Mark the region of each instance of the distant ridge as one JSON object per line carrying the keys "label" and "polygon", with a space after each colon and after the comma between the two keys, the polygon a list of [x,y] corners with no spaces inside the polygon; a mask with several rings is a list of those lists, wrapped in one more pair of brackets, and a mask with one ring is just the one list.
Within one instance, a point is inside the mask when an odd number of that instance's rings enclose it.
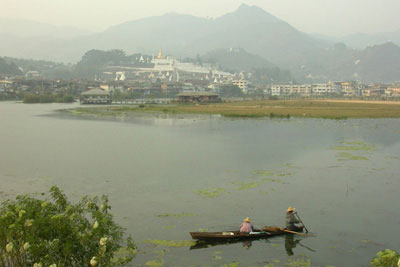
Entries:
{"label": "distant ridge", "polygon": [[[7,56],[42,59],[76,63],[83,54],[92,49],[108,50],[113,49],[123,49],[127,54],[140,53],[152,55],[162,49],[164,53],[182,58],[186,57],[209,56],[214,52],[232,47],[242,49],[249,54],[242,63],[242,69],[249,69],[251,65],[270,64],[290,71],[298,82],[322,82],[330,80],[346,80],[391,81],[396,80],[396,71],[392,69],[398,62],[398,46],[393,42],[390,46],[384,45],[362,51],[322,38],[317,38],[299,31],[284,21],[272,15],[259,7],[243,4],[236,10],[214,19],[209,19],[174,13],[125,22],[111,27],[100,33],[84,35],[67,40],[59,38],[16,37],[7,33],[0,34],[0,56]],[[237,58],[228,58],[220,54],[220,60],[225,61],[226,68],[238,69]],[[388,62],[384,63],[383,58]]]}

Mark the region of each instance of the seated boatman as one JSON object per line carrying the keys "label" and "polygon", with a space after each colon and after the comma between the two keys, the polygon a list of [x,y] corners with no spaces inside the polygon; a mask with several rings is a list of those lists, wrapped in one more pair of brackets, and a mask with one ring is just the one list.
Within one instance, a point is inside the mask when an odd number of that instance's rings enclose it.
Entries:
{"label": "seated boatman", "polygon": [[286,228],[289,230],[293,231],[302,232],[303,230],[303,226],[299,225],[300,222],[295,216],[296,213],[294,208],[290,207],[289,206],[286,212]]}
{"label": "seated boatman", "polygon": [[249,233],[254,231],[254,228],[252,224],[251,225],[251,221],[249,217],[245,218],[243,223],[241,224],[240,229],[240,233],[249,234]]}

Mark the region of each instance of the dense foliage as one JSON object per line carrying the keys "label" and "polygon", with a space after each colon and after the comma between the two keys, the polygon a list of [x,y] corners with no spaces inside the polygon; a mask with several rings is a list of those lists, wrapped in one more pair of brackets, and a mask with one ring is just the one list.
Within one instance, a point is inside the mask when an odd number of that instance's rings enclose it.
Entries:
{"label": "dense foliage", "polygon": [[395,251],[389,249],[385,249],[377,253],[377,254],[373,260],[371,261],[371,265],[374,267],[394,267],[398,266],[399,263],[400,265],[400,254]]}
{"label": "dense foliage", "polygon": [[64,94],[58,94],[54,95],[50,94],[39,94],[28,93],[24,94],[23,102],[26,103],[55,103],[53,102],[60,103],[70,103],[74,102],[74,98],[72,95]]}
{"label": "dense foliage", "polygon": [[8,267],[43,266],[121,266],[131,261],[135,253],[135,245],[130,237],[124,238],[124,230],[114,222],[112,216],[109,212],[110,208],[107,196],[90,198],[86,196],[78,203],[72,205],[58,187],[52,187],[50,191],[52,200],[44,200],[25,195],[18,196],[15,201],[7,200],[0,205],[0,266]]}

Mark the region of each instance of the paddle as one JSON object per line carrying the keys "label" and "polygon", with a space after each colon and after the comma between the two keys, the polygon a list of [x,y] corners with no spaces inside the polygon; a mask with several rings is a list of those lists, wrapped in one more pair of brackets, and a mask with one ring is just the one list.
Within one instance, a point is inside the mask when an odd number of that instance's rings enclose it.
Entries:
{"label": "paddle", "polygon": [[282,229],[282,231],[289,233],[295,234],[303,236],[311,236],[311,234],[306,234],[293,231],[285,229]]}
{"label": "paddle", "polygon": [[313,252],[317,252],[311,248],[300,243],[297,244],[300,245],[300,246],[305,248]]}
{"label": "paddle", "polygon": [[298,219],[303,226],[306,231],[306,233],[310,232],[308,230],[299,216],[297,212],[295,214]]}

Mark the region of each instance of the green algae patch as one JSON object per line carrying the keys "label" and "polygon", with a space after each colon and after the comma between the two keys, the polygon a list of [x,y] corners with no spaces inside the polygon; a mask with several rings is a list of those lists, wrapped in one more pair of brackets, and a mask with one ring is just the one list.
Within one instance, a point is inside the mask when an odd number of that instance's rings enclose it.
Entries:
{"label": "green algae patch", "polygon": [[197,214],[192,213],[188,213],[182,212],[184,213],[170,214],[168,213],[156,215],[156,217],[177,217],[175,218],[188,217],[197,216]]}
{"label": "green algae patch", "polygon": [[237,262],[233,262],[233,263],[221,265],[220,267],[239,267],[239,263]]}
{"label": "green algae patch", "polygon": [[271,170],[265,169],[267,170],[256,170],[252,172],[254,175],[265,176],[271,176],[275,175],[275,172]]}
{"label": "green algae patch", "polygon": [[177,248],[182,247],[189,247],[195,245],[195,241],[181,240],[145,240],[142,242],[149,243],[155,245],[169,247]]}
{"label": "green algae patch", "polygon": [[163,266],[163,262],[159,260],[154,260],[146,262],[146,264],[144,265],[151,267],[161,267]]}
{"label": "green algae patch", "polygon": [[224,193],[226,192],[226,189],[222,188],[216,188],[212,189],[207,189],[199,190],[195,191],[195,193],[205,198],[214,198],[219,197]]}
{"label": "green algae patch", "polygon": [[363,156],[355,155],[351,153],[345,152],[339,152],[336,157],[341,161],[356,160],[368,160],[368,158]]}
{"label": "green algae patch", "polygon": [[277,175],[283,177],[286,176],[292,176],[293,174],[294,173],[286,172],[282,172]]}
{"label": "green algae patch", "polygon": [[288,267],[311,267],[311,260],[303,256],[303,257],[298,258],[293,260],[294,259],[288,259],[288,263],[285,265]]}
{"label": "green algae patch", "polygon": [[239,186],[235,189],[238,190],[244,190],[257,187],[259,186],[259,182],[250,182],[248,183],[239,183]]}
{"label": "green algae patch", "polygon": [[332,146],[331,148],[332,150],[345,151],[374,151],[376,150],[376,146],[372,144],[368,144],[363,142],[357,141],[351,141],[347,142],[345,141],[341,141],[338,143],[342,145]]}

